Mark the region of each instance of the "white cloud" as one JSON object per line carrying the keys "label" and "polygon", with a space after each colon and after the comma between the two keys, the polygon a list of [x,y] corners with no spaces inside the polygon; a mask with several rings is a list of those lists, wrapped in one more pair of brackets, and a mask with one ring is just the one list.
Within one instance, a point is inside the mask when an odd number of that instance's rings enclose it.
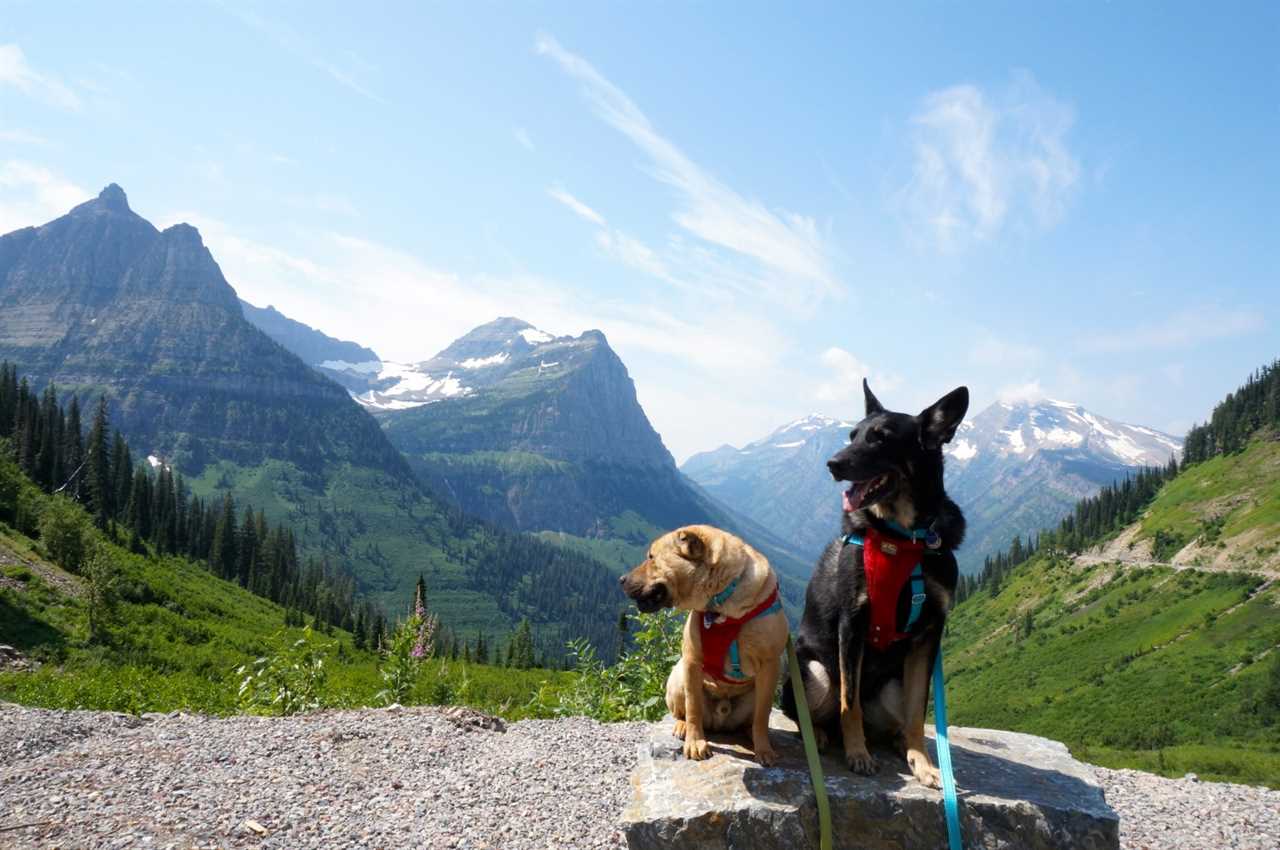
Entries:
{"label": "white cloud", "polygon": [[268,37],[281,49],[323,72],[342,86],[359,95],[380,104],[387,104],[386,100],[367,86],[360,78],[374,69],[353,52],[347,52],[343,63],[316,47],[286,24],[265,18],[251,10],[227,8],[228,12],[252,29]]}
{"label": "white cloud", "polygon": [[910,222],[941,250],[956,250],[994,237],[1012,222],[1049,228],[1060,219],[1080,178],[1080,164],[1068,149],[1065,138],[1075,120],[1073,110],[1044,92],[1028,73],[1018,74],[1006,95],[995,101],[975,85],[959,85],[929,94],[913,118],[914,167],[910,182],[899,192],[898,201]]}
{"label": "white cloud", "polygon": [[1157,322],[1137,324],[1118,331],[1095,334],[1084,339],[1081,344],[1084,349],[1095,352],[1108,353],[1187,348],[1207,341],[1257,332],[1265,326],[1264,318],[1258,311],[1250,309],[1227,309],[1211,305],[1177,312]]}
{"label": "white cloud", "polygon": [[46,139],[35,134],[19,129],[11,129],[9,130],[0,130],[0,142],[6,142],[15,144],[38,145],[44,145],[48,143]]}
{"label": "white cloud", "polygon": [[536,150],[535,145],[529,133],[525,127],[521,126],[515,128],[513,132],[516,140],[522,147],[531,152]]}
{"label": "white cloud", "polygon": [[21,47],[16,44],[0,45],[0,85],[9,85],[29,96],[53,106],[69,110],[78,110],[83,105],[80,97],[70,88],[54,76],[37,72],[30,66]]}
{"label": "white cloud", "polygon": [[831,346],[820,355],[819,360],[829,372],[828,378],[818,384],[814,394],[815,399],[825,402],[844,401],[863,398],[862,382],[865,378],[877,394],[894,389],[902,382],[895,374],[879,372],[845,349]]}
{"label": "white cloud", "polygon": [[568,51],[546,34],[536,40],[537,53],[551,57],[563,70],[582,84],[584,92],[600,118],[623,134],[649,157],[655,177],[677,191],[684,205],[671,216],[677,225],[700,241],[723,252],[717,262],[749,263],[748,267],[738,269],[736,276],[754,290],[803,309],[811,308],[815,297],[841,292],[842,288],[830,268],[827,246],[812,218],[784,211],[771,211],[758,201],[748,200],[703,170],[657,130],[636,104],[584,59]]}
{"label": "white cloud", "polygon": [[1033,404],[1043,400],[1048,397],[1046,392],[1042,388],[1040,380],[1037,378],[1022,384],[1009,385],[1002,388],[998,394],[998,399],[1002,402],[1009,404],[1024,403]]}
{"label": "white cloud", "polygon": [[42,224],[66,213],[69,209],[93,196],[88,190],[42,166],[19,160],[0,161],[0,235],[23,227]]}
{"label": "white cloud", "polygon": [[565,206],[581,218],[600,227],[605,227],[607,223],[603,216],[587,205],[560,187],[553,187],[547,190],[551,197]]}

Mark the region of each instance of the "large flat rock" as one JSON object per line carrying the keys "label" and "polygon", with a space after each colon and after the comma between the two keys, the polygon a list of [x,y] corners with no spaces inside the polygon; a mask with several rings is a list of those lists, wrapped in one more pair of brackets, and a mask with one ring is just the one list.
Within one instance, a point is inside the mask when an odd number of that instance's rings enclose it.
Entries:
{"label": "large flat rock", "polygon": [[[777,766],[765,769],[754,762],[744,738],[711,736],[714,756],[699,763],[683,758],[669,718],[650,726],[631,780],[634,796],[622,815],[622,826],[631,850],[698,848],[702,850],[794,850],[818,846],[816,805],[801,741],[794,725],[776,709],[771,720],[773,742],[782,758]],[[1102,788],[1090,767],[1072,758],[1063,743],[1025,734],[993,730],[952,727],[952,748],[966,849],[1111,850],[1119,847],[1118,817],[1105,801]],[[941,792],[921,787],[906,771],[905,761],[891,751],[876,751],[881,767],[876,776],[856,776],[844,767],[840,754],[830,749],[822,755],[827,792],[831,802],[835,848],[846,850],[936,850],[947,847]],[[937,759],[929,726],[930,751]]]}

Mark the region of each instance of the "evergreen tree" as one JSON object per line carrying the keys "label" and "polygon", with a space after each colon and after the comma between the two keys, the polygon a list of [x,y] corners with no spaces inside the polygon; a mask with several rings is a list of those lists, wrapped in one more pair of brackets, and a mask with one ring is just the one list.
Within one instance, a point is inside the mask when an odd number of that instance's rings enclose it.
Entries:
{"label": "evergreen tree", "polygon": [[98,527],[105,530],[108,519],[115,517],[112,502],[114,491],[111,473],[108,439],[109,429],[106,396],[100,396],[88,437],[86,449],[86,482],[89,508]]}

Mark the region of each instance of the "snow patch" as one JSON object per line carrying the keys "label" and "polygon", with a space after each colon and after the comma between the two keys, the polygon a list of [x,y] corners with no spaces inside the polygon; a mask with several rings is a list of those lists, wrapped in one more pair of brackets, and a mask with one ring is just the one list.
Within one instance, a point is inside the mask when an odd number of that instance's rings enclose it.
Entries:
{"label": "snow patch", "polygon": [[146,459],[149,465],[153,468],[159,468],[164,466],[163,461],[158,457],[154,455],[148,455]]}
{"label": "snow patch", "polygon": [[959,440],[954,442],[949,452],[950,456],[958,460],[964,461],[971,459],[977,455],[978,450],[975,444],[968,440]]}
{"label": "snow patch", "polygon": [[1020,429],[1013,430],[1002,430],[1000,433],[1006,437],[1012,451],[1019,454],[1024,453],[1027,448]]}
{"label": "snow patch", "polygon": [[1130,439],[1126,436],[1121,435],[1116,438],[1108,440],[1107,444],[1113,452],[1129,461],[1136,463],[1144,458],[1145,452]]}
{"label": "snow patch", "polygon": [[1045,442],[1057,445],[1064,445],[1077,446],[1084,442],[1084,438],[1082,434],[1059,427],[1055,427],[1045,434]]}
{"label": "snow patch", "polygon": [[375,360],[358,363],[353,363],[342,360],[326,360],[319,364],[319,367],[336,371],[349,371],[364,374],[376,374],[381,372],[384,364],[380,361]]}
{"label": "snow patch", "polygon": [[551,341],[554,338],[549,334],[543,331],[533,328],[526,328],[519,331],[519,335],[528,343],[534,345]]}
{"label": "snow patch", "polygon": [[506,361],[509,357],[508,352],[500,352],[487,358],[469,358],[460,362],[459,366],[466,369],[472,369],[483,368],[489,366],[498,365]]}
{"label": "snow patch", "polygon": [[791,442],[774,444],[773,448],[788,449],[803,446],[806,442],[803,440]]}

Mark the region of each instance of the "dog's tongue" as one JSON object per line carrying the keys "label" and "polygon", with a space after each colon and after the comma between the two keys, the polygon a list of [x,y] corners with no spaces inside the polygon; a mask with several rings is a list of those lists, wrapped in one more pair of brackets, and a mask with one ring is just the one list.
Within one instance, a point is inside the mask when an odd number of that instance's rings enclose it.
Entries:
{"label": "dog's tongue", "polygon": [[842,503],[844,512],[848,513],[852,513],[860,508],[870,483],[869,479],[868,481],[854,483],[850,488],[842,493]]}

